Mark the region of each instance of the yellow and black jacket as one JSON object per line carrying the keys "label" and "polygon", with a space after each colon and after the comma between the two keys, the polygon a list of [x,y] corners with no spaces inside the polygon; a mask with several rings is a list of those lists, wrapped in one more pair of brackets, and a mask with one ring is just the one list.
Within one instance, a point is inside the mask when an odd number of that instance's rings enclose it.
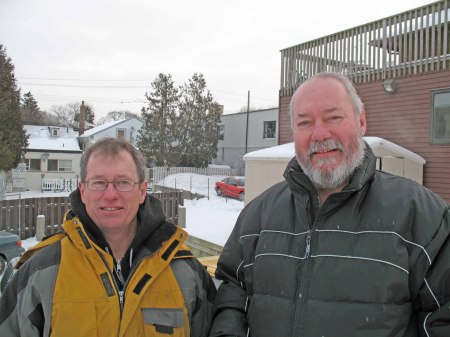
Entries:
{"label": "yellow and black jacket", "polygon": [[[184,230],[164,220],[159,201],[149,195],[140,209],[137,239],[132,244],[127,255],[130,265],[124,284],[120,285],[115,276],[114,260],[98,231],[92,230],[92,224],[86,216],[81,210],[77,193],[71,196],[71,203],[78,205],[66,214],[63,225],[64,233],[50,237],[25,254],[19,263],[23,263],[7,286],[0,301],[0,336],[50,336],[55,337],[88,336],[110,337],[115,336],[207,336],[210,326],[212,304],[215,294],[215,288],[211,279],[199,262],[193,257],[183,244],[187,234]],[[84,226],[84,220],[91,225]],[[75,215],[77,210],[82,216]]]}

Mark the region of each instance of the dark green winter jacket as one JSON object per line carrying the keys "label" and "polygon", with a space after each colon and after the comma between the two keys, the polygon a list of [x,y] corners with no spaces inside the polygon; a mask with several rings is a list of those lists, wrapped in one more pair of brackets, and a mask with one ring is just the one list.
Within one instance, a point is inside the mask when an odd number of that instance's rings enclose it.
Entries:
{"label": "dark green winter jacket", "polygon": [[320,206],[317,193],[309,179],[304,174],[294,158],[285,171],[285,181],[272,187],[245,207],[220,257],[216,276],[224,281],[216,297],[215,318],[210,336],[248,336],[261,337],[331,337],[371,336],[381,337],[450,336],[450,217],[448,204],[429,190],[408,179],[375,171],[375,157],[367,145],[364,162],[352,175],[348,185],[341,192],[333,194]]}

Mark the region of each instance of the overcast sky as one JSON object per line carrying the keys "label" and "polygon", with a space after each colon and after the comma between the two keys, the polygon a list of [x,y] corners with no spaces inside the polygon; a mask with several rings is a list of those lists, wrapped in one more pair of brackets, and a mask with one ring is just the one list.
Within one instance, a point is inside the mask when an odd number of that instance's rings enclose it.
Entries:
{"label": "overcast sky", "polygon": [[250,106],[260,108],[277,107],[280,82],[280,50],[289,47],[428,4],[434,1],[416,0],[328,0],[309,1],[293,0],[227,0],[223,1],[201,0],[0,0],[0,41],[15,66],[15,75],[22,94],[31,91],[41,109],[49,111],[52,106],[84,100],[93,107],[97,120],[113,110],[127,110],[138,114],[144,104],[145,92],[150,91],[150,83],[161,73],[171,74],[177,86],[183,84],[195,73],[202,73],[215,100],[224,105],[225,113],[239,112],[241,108],[247,106],[248,91],[250,91]]}

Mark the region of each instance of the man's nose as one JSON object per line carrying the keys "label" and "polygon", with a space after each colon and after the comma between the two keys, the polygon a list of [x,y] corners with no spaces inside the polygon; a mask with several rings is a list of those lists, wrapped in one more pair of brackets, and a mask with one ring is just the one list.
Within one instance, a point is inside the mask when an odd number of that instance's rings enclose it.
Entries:
{"label": "man's nose", "polygon": [[112,196],[116,196],[118,193],[118,192],[115,187],[113,182],[108,182],[105,190],[104,191],[104,195],[108,197]]}
{"label": "man's nose", "polygon": [[314,126],[312,134],[312,140],[317,141],[322,141],[330,138],[331,134],[330,130],[329,129],[326,124],[320,121],[314,124]]}

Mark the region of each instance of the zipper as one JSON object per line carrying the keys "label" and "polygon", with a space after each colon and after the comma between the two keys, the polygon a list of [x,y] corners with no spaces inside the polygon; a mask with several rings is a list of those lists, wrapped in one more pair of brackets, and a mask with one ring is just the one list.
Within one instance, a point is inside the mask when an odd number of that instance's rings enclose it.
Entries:
{"label": "zipper", "polygon": [[122,271],[121,265],[122,259],[116,259],[115,262],[115,271],[118,278],[123,288],[126,282],[126,281],[123,276]]}
{"label": "zipper", "polygon": [[120,310],[121,314],[123,312],[124,302],[124,292],[126,280],[125,282],[122,272],[121,263],[122,259],[116,259],[115,262],[115,271],[120,282],[122,286],[122,290],[120,290],[118,289],[119,300]]}
{"label": "zipper", "polygon": [[297,286],[296,296],[295,301],[296,301],[293,318],[293,325],[291,329],[291,335],[292,337],[300,335],[304,333],[304,318],[305,314],[304,310],[304,306],[307,299],[307,294],[310,281],[312,264],[311,263],[311,251],[312,247],[311,244],[313,231],[315,230],[317,217],[316,210],[317,204],[310,205],[311,199],[307,199],[304,206],[308,214],[309,222],[309,228],[307,232],[306,240],[305,253],[302,266],[300,272],[299,282]]}
{"label": "zipper", "polygon": [[119,299],[120,309],[121,317],[122,315],[124,304],[124,291],[122,290],[120,291],[118,291]]}
{"label": "zipper", "polygon": [[312,230],[310,229],[309,228],[306,240],[305,257],[305,259],[308,259],[310,256],[311,248],[311,244]]}
{"label": "zipper", "polygon": [[[96,249],[96,250],[106,267],[109,273],[112,280],[114,286],[119,298],[120,320],[122,317],[123,311],[125,298],[124,294],[124,290],[126,289],[125,285],[123,286],[123,290],[119,290],[116,280],[113,274],[114,270],[112,272],[107,262],[105,257],[101,252]],[[114,259],[113,261],[113,270],[114,268]]]}

